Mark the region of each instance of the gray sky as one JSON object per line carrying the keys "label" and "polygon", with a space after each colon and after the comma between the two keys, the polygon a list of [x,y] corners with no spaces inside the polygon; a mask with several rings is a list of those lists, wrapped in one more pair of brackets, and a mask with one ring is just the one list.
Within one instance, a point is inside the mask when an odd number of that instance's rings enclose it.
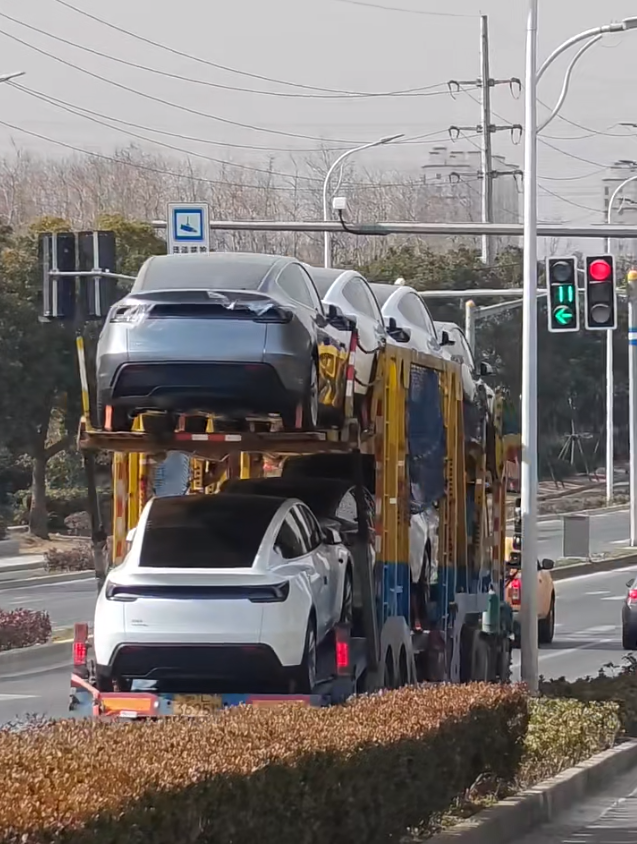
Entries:
{"label": "gray sky", "polygon": [[[67,0],[100,18],[177,50],[242,71],[315,87],[360,91],[395,91],[436,85],[451,79],[471,79],[479,75],[479,11],[489,15],[492,77],[523,76],[526,0],[446,0],[368,0],[383,5],[432,12],[426,15],[387,11],[331,0],[187,0],[178,4],[163,0]],[[261,165],[269,152],[231,149],[227,143],[302,149],[317,147],[320,142],[273,132],[364,142],[388,133],[404,132],[410,136],[437,133],[429,142],[372,150],[359,158],[361,165],[413,171],[425,160],[433,139],[444,143],[447,125],[479,123],[479,106],[467,93],[452,99],[443,87],[432,96],[350,99],[265,96],[172,80],[83,52],[1,17],[2,73],[21,68],[29,73],[21,82],[32,89],[96,112],[147,127],[218,141],[220,146],[176,139],[135,128],[129,130],[208,156]],[[607,36],[580,61],[562,114],[585,129],[557,120],[547,130],[549,146],[540,143],[541,216],[576,222],[599,220],[601,170],[616,158],[637,158],[637,137],[616,126],[619,121],[637,120],[637,33]],[[29,0],[19,4],[3,0],[0,12],[48,33],[131,62],[217,84],[299,94],[321,93],[263,81],[210,67],[143,43],[60,6],[55,0]],[[4,84],[0,88],[0,120],[77,147],[106,152],[135,139],[55,108]],[[540,0],[540,51],[542,58],[566,38],[583,29],[635,14],[635,3],[628,0]],[[39,152],[62,154],[62,148],[0,125],[0,151],[9,151],[12,142]],[[522,103],[503,85],[492,96],[496,122],[522,121]],[[117,88],[105,79],[194,110],[272,131],[255,131],[187,113]],[[568,58],[557,63],[541,84],[541,101],[554,103]],[[505,132],[495,138],[495,150],[521,166],[523,151]],[[33,50],[34,46],[68,61],[71,68]],[[279,170],[286,166],[285,153],[279,153]],[[79,67],[93,72],[98,78],[83,74]],[[11,34],[30,46],[9,39]]]}

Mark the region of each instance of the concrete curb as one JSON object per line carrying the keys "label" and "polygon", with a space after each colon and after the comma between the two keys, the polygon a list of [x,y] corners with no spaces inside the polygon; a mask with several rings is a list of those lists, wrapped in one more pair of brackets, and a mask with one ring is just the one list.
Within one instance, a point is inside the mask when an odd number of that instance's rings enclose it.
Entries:
{"label": "concrete curb", "polygon": [[18,540],[10,539],[0,540],[0,558],[17,556],[20,551],[20,544]]}
{"label": "concrete curb", "polygon": [[79,572],[66,572],[55,574],[36,575],[31,577],[12,579],[0,580],[0,591],[7,590],[13,590],[54,584],[74,581],[95,580],[95,575],[93,571],[81,571]]}
{"label": "concrete curb", "polygon": [[637,765],[637,741],[629,741],[594,756],[590,759],[534,787],[484,810],[468,820],[431,838],[431,844],[504,844],[520,840],[524,835],[577,803],[589,794],[606,786],[611,778],[617,777]]}
{"label": "concrete curb", "polygon": [[50,670],[57,666],[71,666],[72,654],[72,639],[60,642],[56,642],[0,652],[0,679],[40,670]]}
{"label": "concrete curb", "polygon": [[554,568],[551,573],[554,581],[559,581],[564,580],[582,575],[600,572],[607,572],[637,564],[637,552],[632,552],[625,555],[600,560],[570,564]]}

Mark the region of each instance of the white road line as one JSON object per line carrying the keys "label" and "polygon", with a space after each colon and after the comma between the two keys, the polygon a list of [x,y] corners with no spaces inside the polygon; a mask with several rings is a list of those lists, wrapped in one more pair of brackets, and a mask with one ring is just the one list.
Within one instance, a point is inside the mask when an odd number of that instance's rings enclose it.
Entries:
{"label": "white road line", "polygon": [[611,541],[610,545],[611,544],[616,545],[627,545],[630,541],[629,537],[628,539],[615,540]]}
{"label": "white road line", "polygon": [[39,697],[38,695],[20,694],[0,694],[0,702],[8,702],[16,700],[31,699]]}
{"label": "white road line", "polygon": [[633,565],[602,572],[601,571],[588,573],[576,576],[555,582],[556,589],[564,588],[572,584],[575,584],[584,579],[600,577],[606,577],[622,573],[635,571],[635,565]]}
{"label": "white road line", "polygon": [[610,590],[603,590],[599,591],[590,591],[585,593],[585,596],[599,596],[606,595],[610,594]]}
{"label": "white road line", "polygon": [[624,595],[620,595],[618,596],[604,597],[599,600],[606,601],[622,601],[626,600]]}
{"label": "white road line", "polygon": [[[606,644],[617,643],[617,637],[609,638],[599,639],[594,642],[590,642],[570,648],[561,649],[548,652],[539,651],[539,660],[540,662],[555,658],[564,657],[579,651],[593,648],[601,644]],[[516,669],[520,667],[520,659],[518,658],[512,662],[512,669]]]}

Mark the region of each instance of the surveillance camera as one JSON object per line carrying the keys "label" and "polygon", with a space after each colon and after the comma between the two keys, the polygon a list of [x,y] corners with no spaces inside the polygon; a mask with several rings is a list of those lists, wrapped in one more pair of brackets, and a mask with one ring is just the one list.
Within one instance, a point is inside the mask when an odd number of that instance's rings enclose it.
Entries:
{"label": "surveillance camera", "polygon": [[332,206],[334,211],[345,211],[347,206],[347,201],[345,197],[337,197],[339,196],[333,198],[332,202]]}

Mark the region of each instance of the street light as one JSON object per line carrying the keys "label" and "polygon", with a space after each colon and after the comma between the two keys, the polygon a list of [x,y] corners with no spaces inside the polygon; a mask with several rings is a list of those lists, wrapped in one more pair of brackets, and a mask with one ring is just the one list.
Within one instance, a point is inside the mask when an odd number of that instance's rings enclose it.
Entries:
{"label": "street light", "polygon": [[[522,581],[532,585],[537,576],[537,487],[538,483],[537,428],[537,227],[538,221],[537,198],[537,139],[538,133],[536,96],[538,83],[552,63],[565,51],[580,41],[594,39],[600,35],[637,28],[637,18],[626,18],[622,22],[589,29],[572,37],[556,48],[537,70],[537,38],[538,0],[529,0],[526,29],[524,199],[522,377],[522,407],[521,430],[522,452],[521,482],[522,544]],[[522,588],[521,625],[521,678],[534,693],[538,688],[537,598],[535,588]],[[549,117],[554,118],[558,112],[555,108]]]}
{"label": "street light", "polygon": [[23,76],[27,72],[23,71],[18,71],[0,75],[0,83],[9,81],[16,78]]}
{"label": "street light", "polygon": [[[375,147],[388,144],[403,137],[404,133],[383,137],[375,141],[361,145],[346,151],[339,156],[330,167],[327,172],[324,180],[323,189],[323,218],[324,222],[329,222],[328,193],[328,189],[330,180],[333,173],[338,166],[346,158],[358,152]],[[331,265],[331,233],[326,231],[324,234],[324,266],[328,269]]]}

